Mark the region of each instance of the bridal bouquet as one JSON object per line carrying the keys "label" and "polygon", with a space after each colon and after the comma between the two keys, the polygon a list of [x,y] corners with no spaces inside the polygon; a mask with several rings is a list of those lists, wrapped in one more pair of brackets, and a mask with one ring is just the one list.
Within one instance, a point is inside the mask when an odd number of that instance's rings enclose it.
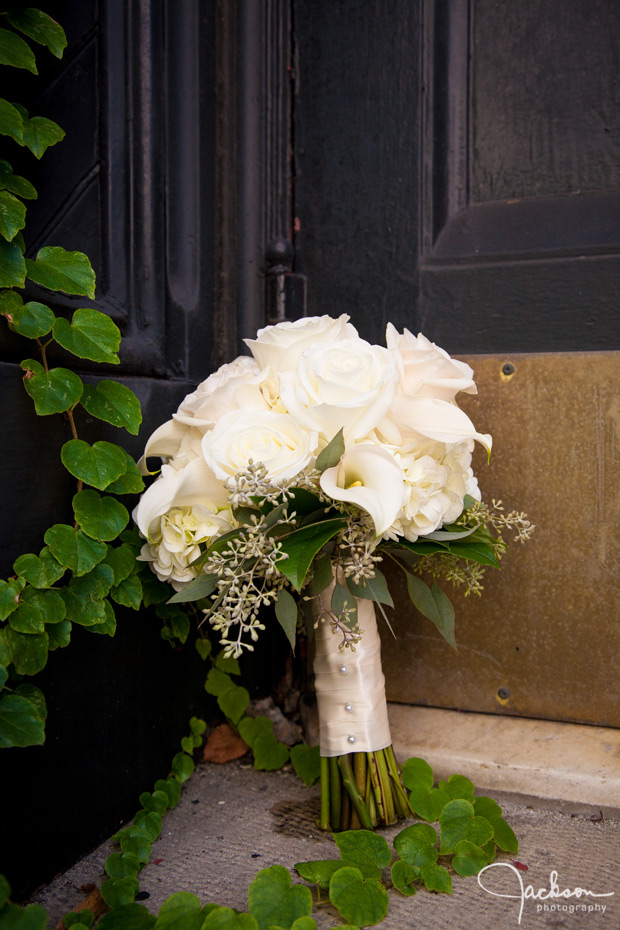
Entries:
{"label": "bridal bouquet", "polygon": [[[454,612],[435,578],[442,577],[478,594],[485,566],[496,566],[505,547],[501,527],[513,528],[523,540],[531,529],[523,514],[504,514],[500,504],[484,505],[470,464],[475,440],[491,450],[491,436],[480,433],[454,400],[459,392],[476,393],[472,369],[426,339],[387,325],[386,348],[363,341],[345,314],[336,319],[324,315],[266,327],[246,342],[252,354],[223,365],[182,402],[177,412],[149,438],[143,459],[161,457],[161,474],[142,495],[133,517],[146,541],[141,554],[158,577],[175,588],[174,603],[195,601],[230,656],[251,649],[267,622],[280,622],[293,647],[298,629],[315,631],[315,674],[320,723],[322,827],[334,830],[392,822],[410,812],[391,745],[375,612],[393,604],[380,564],[390,561],[405,572],[411,601],[454,646]],[[431,587],[420,576],[420,572],[431,573]]]}

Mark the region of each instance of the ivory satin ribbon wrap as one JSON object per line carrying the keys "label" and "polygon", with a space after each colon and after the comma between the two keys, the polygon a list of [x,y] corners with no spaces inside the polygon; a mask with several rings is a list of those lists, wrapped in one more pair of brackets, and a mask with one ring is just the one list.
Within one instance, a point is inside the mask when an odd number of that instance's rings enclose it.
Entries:
{"label": "ivory satin ribbon wrap", "polygon": [[[340,652],[339,647],[342,637],[338,631],[334,632],[328,618],[321,619],[315,634],[315,649],[314,668],[320,730],[320,754],[325,758],[356,752],[371,752],[391,746],[385,691],[385,680],[381,665],[380,644],[373,601],[357,598],[358,622],[362,635],[361,640],[355,647],[355,653],[348,648]],[[331,587],[324,592],[327,602],[331,599]]]}

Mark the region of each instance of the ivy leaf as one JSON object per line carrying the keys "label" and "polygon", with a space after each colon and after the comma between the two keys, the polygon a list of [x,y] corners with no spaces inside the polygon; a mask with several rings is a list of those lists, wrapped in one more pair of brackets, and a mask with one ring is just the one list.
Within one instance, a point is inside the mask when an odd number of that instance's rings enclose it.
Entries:
{"label": "ivy leaf", "polygon": [[77,523],[86,534],[92,538],[103,541],[110,541],[118,537],[129,521],[129,514],[126,508],[118,501],[108,496],[102,496],[96,490],[88,489],[77,493],[73,499],[73,509]]}
{"label": "ivy leaf", "polygon": [[142,419],[140,402],[134,392],[129,388],[118,382],[110,380],[102,380],[95,386],[85,384],[81,400],[82,406],[93,416],[120,428],[124,428],[133,435],[137,435]]}
{"label": "ivy leaf", "polygon": [[17,233],[25,227],[26,208],[22,201],[17,198],[14,194],[6,190],[0,190],[0,233],[8,243],[12,241]]}
{"label": "ivy leaf", "polygon": [[293,653],[295,652],[295,647],[297,620],[297,603],[293,597],[287,590],[283,588],[279,591],[277,600],[275,604],[275,610],[276,616],[290,643]]}
{"label": "ivy leaf", "polygon": [[140,577],[134,574],[124,580],[111,588],[110,595],[115,602],[121,605],[134,610],[139,610],[142,604],[142,585]]}
{"label": "ivy leaf", "polygon": [[316,461],[316,469],[321,473],[328,469],[337,465],[345,451],[345,445],[343,437],[343,428],[341,428],[319,455]]}
{"label": "ivy leaf", "polygon": [[172,761],[172,771],[178,782],[182,783],[188,779],[194,771],[195,767],[193,759],[183,751],[175,755]]}
{"label": "ivy leaf", "polygon": [[37,414],[43,416],[67,411],[77,403],[81,396],[83,386],[80,377],[68,369],[60,368],[50,369],[47,373],[40,363],[32,359],[22,361],[20,367],[25,370],[24,387],[33,400]]}
{"label": "ivy leaf", "polygon": [[474,793],[475,789],[473,784],[469,779],[462,775],[458,774],[454,774],[449,777],[447,781],[440,781],[438,787],[446,792],[451,799],[465,799],[474,802]]}
{"label": "ivy leaf", "polygon": [[269,771],[279,770],[289,760],[289,750],[287,746],[276,739],[275,735],[264,732],[257,735],[254,739],[251,746],[254,757],[254,768],[258,770]]}
{"label": "ivy leaf", "polygon": [[293,867],[304,880],[312,884],[318,884],[320,888],[327,889],[334,873],[344,866],[342,860],[311,860],[313,861],[298,862]]}
{"label": "ivy leaf", "polygon": [[85,574],[105,558],[107,548],[104,544],[90,538],[81,531],[64,524],[56,524],[45,532],[44,539],[52,554],[60,564],[71,570],[74,575],[80,576]]}
{"label": "ivy leaf", "polygon": [[373,879],[365,879],[359,869],[346,866],[336,872],[332,877],[329,888],[329,896],[332,903],[348,923],[359,926],[374,925],[381,922],[387,914],[389,901],[387,893],[381,882]]}
{"label": "ivy leaf", "polygon": [[142,864],[147,864],[149,860],[151,851],[151,843],[148,838],[144,833],[130,828],[121,832],[120,837],[120,845],[123,852],[129,852],[134,854]]}
{"label": "ivy leaf", "polygon": [[444,867],[437,864],[429,864],[422,867],[421,874],[422,879],[428,890],[443,893],[452,894],[452,882],[450,874]]}
{"label": "ivy leaf", "polygon": [[295,772],[302,780],[307,787],[311,787],[320,777],[320,750],[318,746],[314,746],[310,747],[303,743],[299,743],[290,749],[290,757]]}
{"label": "ivy leaf", "polygon": [[62,58],[63,52],[67,44],[66,36],[63,28],[47,14],[38,9],[28,8],[24,10],[11,9],[7,13],[7,20],[15,28],[36,42],[45,46],[58,58]]}
{"label": "ivy leaf", "polygon": [[66,647],[70,643],[72,625],[70,620],[66,619],[58,623],[46,626],[46,631],[48,635],[49,641],[48,647],[50,652],[57,649]]}
{"label": "ivy leaf", "polygon": [[356,584],[351,577],[347,578],[347,585],[349,589],[356,597],[368,599],[393,607],[393,600],[388,589],[386,578],[381,571],[375,568],[373,577],[365,580],[364,584]]}
{"label": "ivy leaf", "polygon": [[112,364],[119,364],[120,360],[117,354],[120,345],[121,335],[117,326],[107,315],[97,310],[88,308],[76,309],[72,317],[71,323],[63,317],[58,317],[55,321],[53,328],[53,336],[61,346],[78,357],[98,362]]}
{"label": "ivy leaf", "polygon": [[407,573],[406,577],[409,596],[413,604],[423,615],[429,619],[452,648],[456,651],[456,645],[454,633],[454,611],[449,600],[442,590],[434,582],[431,590],[422,579],[417,576]]}
{"label": "ivy leaf", "polygon": [[32,588],[26,588],[22,595],[17,610],[9,617],[9,623],[13,629],[26,633],[39,633],[44,631],[46,624],[54,624],[62,622],[65,618],[65,606],[61,595],[55,590],[39,591]]}
{"label": "ivy leaf", "polygon": [[18,109],[6,100],[0,98],[0,134],[7,135],[20,145],[23,145],[23,121],[22,116]]}
{"label": "ivy leaf", "polygon": [[4,632],[7,646],[10,652],[12,661],[18,674],[31,676],[42,670],[47,662],[49,638],[46,632],[34,634],[24,634],[7,627]]}
{"label": "ivy leaf", "polygon": [[139,799],[141,806],[148,811],[154,811],[162,816],[168,808],[168,796],[166,792],[159,790],[155,790],[153,793],[147,792],[140,794]]}
{"label": "ivy leaf", "polygon": [[42,745],[45,740],[45,730],[46,710],[44,696],[36,687],[28,685],[20,685],[12,692],[0,696],[0,748],[6,748],[16,746],[23,747],[33,745]]}
{"label": "ivy leaf", "polygon": [[394,846],[400,858],[416,869],[418,873],[422,866],[436,862],[438,857],[438,851],[435,845],[438,840],[437,833],[430,825],[418,823],[403,829],[394,839]]}
{"label": "ivy leaf", "polygon": [[126,452],[126,469],[124,473],[107,487],[106,492],[119,495],[134,494],[140,493],[145,489],[144,480],[133,458]]}
{"label": "ivy leaf", "polygon": [[55,319],[54,313],[45,305],[34,301],[24,304],[19,297],[19,306],[14,306],[10,311],[11,319],[9,323],[9,329],[27,338],[36,339],[46,335],[50,332]]}
{"label": "ivy leaf", "polygon": [[154,811],[141,810],[135,816],[131,831],[138,831],[144,834],[148,838],[150,842],[154,842],[162,831],[162,818],[160,814]]}
{"label": "ivy leaf", "polygon": [[281,552],[287,557],[277,561],[278,570],[289,579],[297,591],[301,590],[310,565],[319,551],[344,525],[344,521],[340,519],[330,519],[301,528],[280,540]]}
{"label": "ivy leaf", "polygon": [[238,659],[232,656],[225,656],[223,649],[217,656],[215,662],[216,668],[217,668],[229,675],[240,675],[241,671]]}
{"label": "ivy leaf", "polygon": [[155,783],[154,790],[165,792],[168,796],[168,804],[171,809],[175,807],[181,795],[181,787],[179,781],[174,777],[171,776],[166,779],[158,779]]}
{"label": "ivy leaf", "polygon": [[288,870],[278,864],[259,871],[248,890],[249,911],[257,922],[259,930],[267,930],[272,926],[290,927],[298,918],[311,915],[312,907],[312,896],[309,888],[301,885],[291,886],[291,878]]}
{"label": "ivy leaf", "polygon": [[200,901],[197,896],[189,892],[178,892],[171,895],[161,906],[155,925],[155,930],[201,930],[204,926],[205,914]]}
{"label": "ivy leaf", "polygon": [[473,800],[475,814],[483,817],[490,822],[494,832],[494,841],[504,852],[518,853],[518,840],[512,829],[502,816],[502,809],[493,799],[482,796]]}
{"label": "ivy leaf", "polygon": [[207,693],[217,696],[222,695],[228,691],[232,690],[235,686],[229,675],[216,668],[212,668],[208,674],[204,686]]}
{"label": "ivy leaf", "polygon": [[[246,913],[234,911],[232,908],[216,906],[207,916],[202,924],[199,925],[199,930],[258,930],[258,925],[256,919],[251,915]],[[185,924],[182,929],[185,930]]]}
{"label": "ivy leaf", "polygon": [[61,451],[61,459],[68,471],[75,477],[100,490],[104,490],[125,472],[126,464],[126,453],[122,448],[114,444],[104,441],[95,442],[92,446],[83,440],[71,439],[63,445]]}
{"label": "ivy leaf", "polygon": [[147,909],[142,905],[137,903],[133,903],[123,906],[117,907],[105,914],[99,921],[97,925],[97,930],[151,930],[156,922],[155,916],[149,913]]}
{"label": "ivy leaf", "polygon": [[29,117],[26,115],[23,119],[23,144],[30,149],[37,159],[40,159],[48,147],[52,146],[59,142],[65,137],[65,133],[60,126],[53,121],[47,118],[39,116]]}
{"label": "ivy leaf", "polygon": [[35,57],[30,47],[21,37],[10,31],[5,29],[0,29],[0,64],[8,65],[14,67],[28,70],[36,75],[37,71]]}
{"label": "ivy leaf", "polygon": [[240,722],[238,728],[241,737],[252,749],[258,736],[262,735],[273,736],[273,722],[268,718],[263,716],[253,717],[247,717],[243,718]]}
{"label": "ivy leaf", "polygon": [[58,290],[71,295],[86,296],[95,299],[95,274],[86,255],[78,251],[71,252],[59,247],[44,247],[37,254],[35,262],[27,258],[26,263],[28,277],[34,282],[51,290]]}
{"label": "ivy leaf", "polygon": [[103,882],[100,887],[100,893],[105,903],[111,908],[127,905],[132,903],[139,888],[139,881],[134,877],[127,876],[117,879]]}
{"label": "ivy leaf", "polygon": [[462,840],[467,840],[481,847],[493,838],[494,832],[490,822],[481,816],[475,816],[474,807],[469,801],[462,799],[456,799],[449,802],[443,809],[439,818],[441,844],[440,851],[442,855],[454,852],[455,846]]}
{"label": "ivy leaf", "polygon": [[114,548],[108,547],[104,562],[107,565],[112,569],[114,577],[113,584],[118,585],[132,574],[136,567],[135,557],[132,548],[124,543]]}
{"label": "ivy leaf", "polygon": [[452,868],[461,876],[472,876],[477,874],[484,866],[488,864],[488,858],[485,853],[478,845],[466,840],[462,840],[456,846],[454,851],[455,853],[451,861]]}
{"label": "ivy leaf", "polygon": [[0,237],[0,287],[24,287],[26,268],[22,251],[17,241],[8,243],[4,238]]}
{"label": "ivy leaf", "polygon": [[428,790],[433,787],[434,779],[432,767],[424,759],[417,757],[412,757],[406,761],[402,768],[401,777],[404,785],[411,790],[416,789]]}
{"label": "ivy leaf", "polygon": [[238,723],[249,705],[250,699],[249,692],[243,686],[234,685],[232,688],[219,695],[217,701],[218,705],[222,711],[234,724]]}
{"label": "ivy leaf", "polygon": [[392,857],[388,844],[384,838],[368,830],[358,829],[335,834],[334,838],[343,860],[359,869],[365,878],[380,878],[382,869],[389,865]]}
{"label": "ivy leaf", "polygon": [[212,648],[210,641],[206,639],[197,638],[194,643],[196,650],[200,656],[203,661],[211,654]]}
{"label": "ivy leaf", "polygon": [[416,894],[416,889],[413,883],[420,878],[419,871],[415,869],[407,862],[399,859],[391,866],[391,877],[393,885],[399,892],[405,896],[412,896]]}
{"label": "ivy leaf", "polygon": [[16,610],[19,602],[19,596],[24,587],[24,581],[21,579],[12,579],[7,582],[0,579],[0,620],[6,620],[12,612]]}
{"label": "ivy leaf", "polygon": [[0,189],[8,190],[24,199],[37,199],[37,192],[33,185],[26,179],[20,176],[14,175],[12,167],[8,161],[0,160]]}

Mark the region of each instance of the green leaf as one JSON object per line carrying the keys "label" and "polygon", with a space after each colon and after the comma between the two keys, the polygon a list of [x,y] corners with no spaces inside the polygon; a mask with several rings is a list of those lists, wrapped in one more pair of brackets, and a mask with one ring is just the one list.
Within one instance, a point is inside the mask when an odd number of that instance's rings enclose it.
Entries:
{"label": "green leaf", "polygon": [[220,696],[227,692],[232,690],[235,686],[229,675],[216,668],[212,668],[208,674],[205,683],[205,689],[208,693],[216,696]]}
{"label": "green leaf", "polygon": [[365,879],[359,869],[346,866],[336,872],[332,877],[329,888],[329,896],[332,903],[348,923],[360,926],[374,925],[381,922],[387,915],[389,900],[386,890],[379,881],[372,879]]}
{"label": "green leaf", "polygon": [[9,649],[13,663],[18,674],[31,676],[42,670],[46,666],[47,659],[49,638],[46,632],[31,634],[20,633],[8,627],[5,631],[6,643]]}
{"label": "green leaf", "polygon": [[42,745],[45,740],[45,726],[46,712],[44,696],[40,691],[32,686],[20,685],[12,692],[0,696],[0,748],[6,748],[16,746],[22,747],[34,745]]}
{"label": "green leaf", "polygon": [[23,287],[25,282],[25,273],[26,267],[22,252],[16,240],[10,243],[0,236],[0,287]]}
{"label": "green leaf", "polygon": [[233,688],[219,695],[217,702],[220,709],[234,724],[238,723],[249,705],[250,699],[249,692],[243,686],[234,685]]}
{"label": "green leaf", "polygon": [[[94,623],[89,626],[90,631],[100,635],[105,635],[114,636],[116,631],[116,619],[113,607],[109,601],[105,599],[94,606],[98,610],[100,604],[103,608],[103,622]],[[82,625],[86,625],[82,620]]]}
{"label": "green leaf", "polygon": [[97,930],[151,930],[156,921],[155,916],[150,914],[146,908],[142,905],[137,903],[133,903],[128,905],[117,907],[105,914],[99,921],[97,925]]}
{"label": "green leaf", "polygon": [[108,547],[104,562],[113,570],[113,584],[118,585],[123,581],[129,577],[136,568],[136,562],[133,549],[128,545],[124,543],[116,547]]}
{"label": "green leaf", "polygon": [[142,421],[142,416],[140,403],[134,392],[124,385],[112,380],[102,380],[95,386],[85,384],[81,402],[85,409],[93,416],[120,428],[124,428],[133,435],[137,435]]}
{"label": "green leaf", "polygon": [[129,514],[126,508],[118,501],[108,496],[102,496],[96,490],[89,489],[78,492],[73,499],[73,508],[76,521],[84,532],[93,539],[104,541],[110,541],[118,537],[129,522]]}
{"label": "green leaf", "polygon": [[58,58],[62,58],[63,52],[67,44],[66,36],[62,27],[47,14],[38,9],[28,8],[23,10],[12,9],[7,12],[7,20],[15,28],[36,42],[45,46]]}
{"label": "green leaf", "polygon": [[44,539],[52,554],[61,565],[71,570],[74,575],[80,576],[85,574],[105,558],[107,548],[104,544],[85,535],[82,531],[65,524],[56,524],[46,531]]}
{"label": "green leaf", "polygon": [[26,69],[36,75],[37,71],[35,57],[29,45],[21,37],[10,31],[5,29],[0,29],[0,64],[7,65],[22,69]]}
{"label": "green leaf", "polygon": [[23,145],[23,119],[21,114],[17,108],[4,99],[0,99],[0,134],[7,135],[20,145]]}
{"label": "green leaf", "polygon": [[287,590],[283,588],[278,593],[278,597],[275,606],[276,617],[287,637],[294,653],[295,647],[297,620],[297,603],[293,597]]}
{"label": "green leaf", "polygon": [[188,737],[183,737],[181,740],[181,746],[184,752],[188,753],[190,756],[193,752],[194,748],[194,742],[192,736]]}
{"label": "green leaf", "polygon": [[124,472],[126,467],[126,454],[122,448],[114,444],[104,441],[95,442],[92,446],[83,440],[71,439],[63,445],[61,451],[61,460],[70,473],[75,477],[103,491]]}
{"label": "green leaf", "polygon": [[0,665],[0,689],[1,691],[4,687],[8,678],[8,673],[6,668],[2,665]]}
{"label": "green leaf", "polygon": [[66,619],[58,623],[46,626],[46,631],[49,638],[49,642],[48,646],[50,652],[57,649],[66,647],[70,643],[72,625],[70,620]]}
{"label": "green leaf", "polygon": [[455,846],[455,854],[452,859],[451,864],[453,869],[461,876],[472,876],[477,874],[484,866],[488,864],[488,858],[483,850],[477,845],[466,840],[462,840]]}
{"label": "green leaf", "polygon": [[351,577],[347,578],[347,585],[349,589],[356,597],[368,599],[393,607],[393,601],[388,588],[386,579],[382,572],[375,568],[373,577],[365,580],[365,583],[356,584]]}
{"label": "green leaf", "polygon": [[167,810],[169,805],[167,792],[160,790],[156,790],[152,793],[148,792],[143,792],[139,797],[140,803],[145,810],[149,811],[153,811],[161,815]]}
{"label": "green leaf", "polygon": [[268,718],[263,716],[253,717],[246,716],[242,719],[238,726],[239,733],[242,738],[252,749],[257,738],[261,735],[272,736],[274,740],[273,729],[273,722]]}
{"label": "green leaf", "polygon": [[25,227],[26,208],[22,201],[7,190],[0,190],[0,233],[8,243],[12,241],[17,233]]}
{"label": "green leaf", "polygon": [[432,622],[440,633],[452,648],[456,650],[456,644],[454,634],[454,612],[449,600],[442,590],[434,582],[431,590],[422,579],[407,572],[406,578],[409,596],[415,607]]}
{"label": "green leaf", "polygon": [[[10,310],[11,320],[9,320],[9,328],[27,338],[36,339],[46,335],[51,330],[55,317],[52,311],[46,305],[33,301],[24,304],[19,297],[19,305],[15,306]],[[1,312],[5,312],[3,307]]]}
{"label": "green leaf", "polygon": [[65,612],[64,603],[60,594],[55,591],[49,591],[41,592],[28,587],[22,594],[16,611],[11,614],[9,622],[13,629],[23,633],[41,633],[45,630],[45,622],[53,624],[60,622],[65,618]]}
{"label": "green leaf", "polygon": [[391,866],[391,877],[393,885],[399,892],[405,896],[412,896],[416,894],[416,889],[413,883],[420,878],[419,871],[415,869],[408,863],[402,860],[398,860]]}
{"label": "green leaf", "polygon": [[140,887],[138,881],[135,877],[128,876],[117,879],[105,881],[101,884],[100,889],[101,896],[107,905],[111,908],[127,905],[132,903]]}
{"label": "green leaf", "polygon": [[130,828],[121,832],[120,837],[120,843],[122,851],[132,853],[144,864],[148,863],[151,852],[151,843],[148,838],[143,832],[134,830]]}
{"label": "green leaf", "polygon": [[162,829],[162,818],[160,814],[154,811],[140,810],[135,816],[132,827],[130,828],[132,832],[137,830],[145,835],[150,842],[154,842],[160,834]]}
{"label": "green leaf", "polygon": [[444,867],[437,864],[429,864],[422,867],[421,874],[422,879],[428,890],[448,894],[452,894],[452,882],[450,874]]}
{"label": "green leaf", "polygon": [[200,575],[184,586],[182,590],[169,599],[168,604],[184,603],[199,600],[210,595],[214,591],[217,586],[218,576],[209,574]]}
{"label": "green leaf", "polygon": [[119,584],[111,588],[110,595],[115,602],[121,605],[134,610],[139,610],[142,604],[142,584],[139,575],[132,575]]}
{"label": "green leaf", "polygon": [[474,785],[469,779],[462,775],[456,774],[452,774],[448,780],[439,782],[439,787],[447,793],[451,799],[465,799],[474,802]]}
{"label": "green leaf", "polygon": [[314,746],[310,747],[303,743],[299,743],[290,749],[290,757],[295,772],[302,780],[307,787],[311,787],[320,777],[320,750],[318,746]]}
{"label": "green leaf", "polygon": [[0,189],[8,190],[24,199],[37,199],[37,192],[33,185],[26,179],[20,176],[13,174],[13,170],[11,165],[8,161],[0,160]]}
{"label": "green leaf", "polygon": [[354,595],[340,583],[336,582],[333,589],[331,600],[331,609],[347,626],[352,627],[357,623],[358,614],[357,605]]}
{"label": "green leaf", "polygon": [[65,914],[62,920],[65,930],[70,930],[70,928],[74,928],[74,930],[88,930],[92,925],[94,921],[94,915],[92,911],[86,908],[78,912],[75,911]]}
{"label": "green leaf", "polygon": [[344,521],[340,519],[332,519],[304,527],[280,539],[281,552],[287,557],[277,561],[278,570],[289,579],[297,591],[301,590],[309,568],[312,562],[322,547],[327,542],[344,526]]}
{"label": "green leaf", "polygon": [[240,675],[241,673],[239,662],[234,656],[225,656],[223,649],[217,656],[215,662],[216,667],[227,674],[232,675]]}
{"label": "green leaf", "polygon": [[442,855],[452,853],[458,843],[462,840],[467,840],[481,847],[493,838],[494,833],[493,828],[487,819],[475,815],[473,804],[465,799],[456,799],[450,801],[443,809],[439,818],[441,844],[440,851]]}
{"label": "green leaf", "polygon": [[16,904],[12,903],[6,903],[0,912],[0,920],[2,923],[2,930],[44,930],[47,926],[47,913],[44,908],[39,905],[33,904],[27,905],[23,908]]}
{"label": "green leaf", "polygon": [[[70,587],[62,590],[62,594],[66,607],[68,619],[75,623],[88,628],[102,626],[107,620],[106,607],[106,602],[101,596],[89,595],[87,586],[79,592]],[[98,585],[94,581],[90,583],[96,591]]]}
{"label": "green leaf", "polygon": [[[198,930],[258,930],[258,926],[257,922],[253,916],[247,913],[239,912],[227,907],[216,907],[209,913],[200,926]],[[185,924],[184,926],[178,930],[185,930]]]}
{"label": "green leaf", "polygon": [[477,562],[481,564],[499,568],[499,563],[495,554],[491,546],[483,542],[470,542],[464,543],[451,543],[450,550],[452,554],[464,559]]}
{"label": "green leaf", "polygon": [[6,620],[12,612],[16,610],[19,602],[19,598],[24,586],[24,581],[20,579],[12,579],[7,582],[0,579],[0,620]]}
{"label": "green leaf", "polygon": [[201,903],[197,896],[188,892],[178,892],[171,895],[161,906],[155,925],[155,930],[202,930],[205,917]]}
{"label": "green leaf", "polygon": [[483,817],[490,822],[494,832],[494,841],[504,852],[518,853],[518,840],[512,829],[502,816],[502,809],[493,799],[482,796],[473,800],[475,814]]}
{"label": "green leaf", "polygon": [[203,661],[211,654],[212,648],[210,641],[206,639],[201,639],[196,639],[194,644],[196,649],[200,656]]}
{"label": "green leaf", "polygon": [[178,780],[174,777],[171,776],[166,779],[159,779],[155,782],[154,789],[155,792],[160,791],[165,792],[168,796],[168,804],[171,809],[175,807],[181,795],[181,786]]}
{"label": "green leaf", "polygon": [[415,789],[417,790],[421,789],[426,790],[432,788],[434,781],[433,771],[431,767],[424,759],[417,757],[412,757],[406,761],[402,768],[401,777],[404,785],[411,790]]}
{"label": "green leaf", "polygon": [[[39,116],[23,118],[23,142],[39,160],[47,149],[61,141],[65,136],[64,130],[52,120]],[[64,287],[55,287],[54,290],[64,290]],[[29,275],[34,280],[36,279]]]}
{"label": "green leaf", "polygon": [[172,770],[174,775],[181,784],[188,779],[195,769],[195,765],[193,759],[183,751],[175,755],[172,762]]}
{"label": "green leaf", "polygon": [[335,842],[341,854],[341,858],[361,871],[364,878],[380,878],[382,869],[390,864],[392,858],[390,848],[384,838],[368,830],[359,829],[341,832],[334,835]]}
{"label": "green leaf", "polygon": [[109,855],[105,862],[105,870],[109,877],[113,879],[117,879],[127,877],[136,877],[141,868],[141,864],[138,858],[132,853],[120,853],[114,852]]}
{"label": "green leaf", "polygon": [[287,746],[277,740],[273,733],[260,733],[255,737],[251,746],[254,757],[254,768],[258,770],[269,771],[279,770],[289,760],[289,750]]}
{"label": "green leaf", "polygon": [[44,247],[37,254],[35,262],[27,258],[26,263],[28,277],[34,282],[51,290],[58,290],[71,295],[87,296],[94,300],[95,294],[95,274],[86,255],[78,251],[69,252],[60,247]]}
{"label": "green leaf", "polygon": [[400,858],[416,869],[418,873],[422,866],[428,864],[436,862],[438,857],[438,850],[435,845],[438,840],[436,831],[428,824],[417,823],[404,829],[394,837],[394,846]]}
{"label": "green leaf", "polygon": [[20,367],[25,370],[24,387],[33,400],[37,414],[43,416],[67,411],[79,401],[83,386],[80,378],[74,373],[67,369],[59,368],[52,369],[47,372],[36,360],[27,359],[22,361]]}
{"label": "green leaf", "polygon": [[329,859],[331,860],[315,860],[296,863],[293,867],[304,880],[312,884],[318,884],[320,888],[327,889],[334,873],[344,866],[342,860]]}
{"label": "green leaf", "polygon": [[325,555],[314,560],[312,567],[313,573],[311,583],[311,594],[316,597],[331,584],[334,580],[332,564],[329,556]]}
{"label": "green leaf", "polygon": [[71,323],[63,317],[57,317],[53,327],[53,335],[57,342],[68,351],[81,358],[89,359],[93,361],[111,364],[119,364],[120,360],[117,354],[121,339],[120,331],[114,322],[105,314],[97,310],[88,308],[81,308],[74,312]]}
{"label": "green leaf", "polygon": [[328,469],[337,465],[345,451],[345,445],[343,437],[343,428],[341,428],[319,455],[316,460],[316,469],[321,473]]}
{"label": "green leaf", "polygon": [[309,889],[301,885],[291,886],[291,878],[288,870],[278,864],[259,871],[248,890],[249,910],[258,923],[259,930],[267,930],[272,926],[280,926],[290,928],[296,919],[311,915],[312,907],[312,897]]}

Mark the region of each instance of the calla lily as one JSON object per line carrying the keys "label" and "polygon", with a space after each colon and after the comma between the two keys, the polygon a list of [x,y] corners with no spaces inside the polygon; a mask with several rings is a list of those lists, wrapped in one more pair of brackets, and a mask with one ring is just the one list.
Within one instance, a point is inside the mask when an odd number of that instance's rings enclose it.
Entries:
{"label": "calla lily", "polygon": [[147,539],[151,537],[150,526],[171,508],[203,504],[214,510],[227,505],[228,493],[223,482],[218,480],[201,457],[191,460],[183,469],[177,471],[167,467],[162,474],[143,494],[133,513],[133,518],[143,536]]}
{"label": "calla lily", "polygon": [[334,499],[351,503],[368,512],[373,519],[377,536],[386,531],[393,523],[401,509],[404,498],[404,487],[403,474],[399,465],[391,453],[377,445],[360,444],[353,446],[344,453],[338,465],[328,469],[321,475],[320,484],[323,491]]}
{"label": "calla lily", "polygon": [[188,429],[186,425],[171,419],[157,428],[147,441],[144,452],[137,464],[142,474],[146,475],[150,473],[146,465],[146,461],[148,457],[172,458],[177,452]]}
{"label": "calla lily", "polygon": [[456,404],[435,398],[423,396],[407,396],[399,393],[393,400],[388,416],[397,426],[403,436],[414,434],[436,441],[450,444],[460,442],[467,439],[474,439],[480,442],[490,454],[493,438],[488,434],[478,433],[472,421]]}

